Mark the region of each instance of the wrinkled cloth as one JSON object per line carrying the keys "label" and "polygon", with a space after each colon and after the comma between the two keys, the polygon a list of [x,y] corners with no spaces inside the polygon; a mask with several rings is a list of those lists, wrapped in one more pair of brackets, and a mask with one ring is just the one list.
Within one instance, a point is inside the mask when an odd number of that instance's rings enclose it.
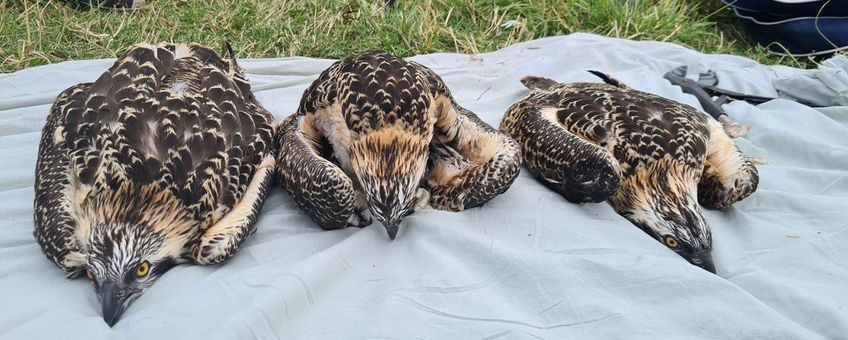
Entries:
{"label": "wrinkled cloth", "polygon": [[774,81],[774,85],[781,97],[793,100],[798,100],[813,105],[825,107],[832,106],[848,106],[848,56],[839,54],[832,57],[823,62],[814,70],[801,70],[785,67],[772,67],[778,77]]}
{"label": "wrinkled cloth", "polygon": [[[574,205],[543,186],[524,170],[509,190],[483,206],[461,212],[421,210],[403,220],[397,240],[390,241],[378,221],[365,228],[324,231],[298,209],[287,194],[276,183],[263,208],[254,233],[234,258],[221,266],[175,266],[128,309],[111,330],[102,319],[94,288],[86,279],[65,280],[61,271],[43,256],[32,234],[33,173],[41,130],[53,99],[64,89],[76,83],[94,81],[114,60],[60,62],[0,76],[0,301],[0,339],[121,339],[422,338],[426,339],[519,338],[682,338],[689,339],[744,338],[790,339],[845,338],[848,328],[848,107],[817,110],[780,98],[758,106],[736,101],[724,106],[731,118],[752,128],[746,137],[735,140],[742,151],[770,162],[759,167],[761,179],[757,193],[725,210],[705,210],[705,215],[712,228],[717,276],[693,266],[615,213],[608,203]],[[738,56],[702,54],[671,43],[627,41],[582,33],[523,42],[494,52],[476,55],[438,53],[412,57],[441,75],[459,102],[496,127],[508,106],[528,93],[518,80],[529,73],[564,81],[601,81],[584,70],[604,71],[636,89],[661,95],[700,108],[697,100],[666,81],[662,74],[680,65],[700,63],[716,72],[722,88],[754,94],[777,96],[774,69]],[[303,91],[333,60],[298,58],[242,60],[259,100],[280,120],[295,111]]]}

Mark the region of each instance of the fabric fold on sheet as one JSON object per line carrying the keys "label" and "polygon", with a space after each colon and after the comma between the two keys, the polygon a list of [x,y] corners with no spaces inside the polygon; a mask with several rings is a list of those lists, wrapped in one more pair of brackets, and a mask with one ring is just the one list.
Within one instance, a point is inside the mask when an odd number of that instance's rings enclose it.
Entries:
{"label": "fabric fold on sheet", "polygon": [[832,57],[822,62],[817,69],[800,71],[796,69],[788,68],[775,69],[778,76],[774,81],[774,85],[782,97],[792,100],[799,100],[819,106],[848,106],[848,56],[839,54]]}
{"label": "fabric fold on sheet", "polygon": [[[737,101],[724,106],[731,118],[752,128],[746,137],[735,140],[743,151],[769,161],[760,167],[760,188],[753,196],[725,210],[704,210],[713,232],[717,276],[691,265],[615,213],[607,203],[572,205],[523,171],[510,190],[483,206],[461,212],[421,210],[405,219],[396,241],[389,241],[378,222],[362,229],[322,230],[300,211],[277,184],[266,201],[255,232],[230,262],[215,266],[178,266],[166,274],[125,312],[120,322],[110,329],[101,319],[95,292],[87,280],[65,280],[61,272],[42,255],[32,235],[33,176],[40,131],[55,95],[72,84],[94,81],[114,60],[62,62],[0,75],[0,257],[0,287],[3,303],[0,313],[0,339],[80,338],[101,339],[200,338],[212,339],[321,338],[706,338],[841,338],[848,334],[848,149],[848,106],[813,109],[783,98],[757,106]],[[518,80],[524,75],[540,75],[562,82],[601,81],[585,70],[605,71],[632,87],[701,108],[696,100],[662,78],[664,73],[681,65],[699,65],[716,72],[721,88],[763,96],[778,96],[778,70],[802,75],[813,71],[761,65],[744,57],[702,54],[671,43],[630,41],[585,34],[538,39],[480,55],[438,53],[411,57],[441,75],[459,103],[496,127],[508,106],[528,93]],[[247,70],[259,101],[281,121],[296,109],[303,91],[333,60],[297,57],[238,61]]]}

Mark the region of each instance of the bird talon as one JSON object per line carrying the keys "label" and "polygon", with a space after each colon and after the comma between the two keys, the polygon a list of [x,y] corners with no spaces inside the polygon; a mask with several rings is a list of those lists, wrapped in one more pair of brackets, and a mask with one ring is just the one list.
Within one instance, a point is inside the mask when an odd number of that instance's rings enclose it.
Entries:
{"label": "bird talon", "polygon": [[414,210],[417,210],[431,208],[430,201],[431,195],[428,190],[423,188],[419,188],[416,192],[415,198],[416,202],[414,206]]}
{"label": "bird talon", "polygon": [[760,157],[750,157],[751,162],[756,165],[762,165],[769,164],[769,162],[767,159]]}
{"label": "bird talon", "polygon": [[362,228],[366,227],[372,223],[373,223],[373,218],[369,215],[364,214],[359,212],[354,212],[348,220],[347,226],[350,227]]}
{"label": "bird talon", "polygon": [[373,223],[373,219],[371,216],[367,216],[367,217],[361,219],[365,220],[360,224],[359,228],[363,228]]}
{"label": "bird talon", "polygon": [[720,116],[719,120],[725,132],[730,138],[734,138],[743,137],[749,132],[749,128],[743,124],[733,121],[729,117],[725,116]]}

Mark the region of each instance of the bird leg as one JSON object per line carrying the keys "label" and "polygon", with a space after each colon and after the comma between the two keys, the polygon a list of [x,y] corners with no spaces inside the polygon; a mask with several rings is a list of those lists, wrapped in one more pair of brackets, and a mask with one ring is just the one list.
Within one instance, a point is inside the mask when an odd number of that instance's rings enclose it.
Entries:
{"label": "bird leg", "polygon": [[372,223],[374,219],[370,215],[367,210],[365,211],[361,211],[353,213],[347,221],[347,227],[351,227],[362,228],[366,227]]}
{"label": "bird leg", "polygon": [[347,221],[347,226],[350,227],[363,228],[369,225],[373,222],[373,219],[368,208],[368,204],[364,194],[361,190],[355,190],[354,207],[354,212]]}
{"label": "bird leg", "polygon": [[759,178],[757,169],[752,160],[741,152],[728,135],[722,133],[723,127],[719,122],[709,120],[710,138],[707,144],[706,157],[704,170],[698,186],[698,200],[703,205],[710,208],[723,209],[753,193],[757,187]]}
{"label": "bird leg", "polygon": [[430,202],[431,194],[427,189],[423,188],[419,188],[416,192],[415,198],[415,202],[414,210],[428,209],[432,209]]}

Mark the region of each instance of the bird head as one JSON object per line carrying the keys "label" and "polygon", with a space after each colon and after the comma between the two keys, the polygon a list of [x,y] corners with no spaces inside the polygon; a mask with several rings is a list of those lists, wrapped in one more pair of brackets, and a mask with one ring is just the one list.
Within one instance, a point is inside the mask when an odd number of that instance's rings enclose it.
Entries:
{"label": "bird head", "polygon": [[697,203],[695,181],[687,181],[667,173],[655,172],[645,181],[634,180],[638,175],[632,176],[630,181],[622,187],[623,191],[616,195],[613,204],[622,215],[648,234],[689,262],[715,274],[715,267],[711,256],[712,242],[711,231]]}
{"label": "bird head", "polygon": [[650,208],[641,210],[631,216],[631,221],[651,236],[689,262],[715,274],[715,268],[711,254],[711,233],[699,208],[665,200],[659,200],[650,205]]}
{"label": "bird head", "polygon": [[81,263],[79,267],[92,282],[102,306],[102,317],[111,326],[117,322],[123,311],[160,277],[175,265],[187,261],[188,245],[198,238],[200,232],[192,218],[190,210],[185,208],[171,192],[160,190],[156,183],[136,187],[125,183],[116,189],[105,187],[89,195],[78,208],[77,222],[79,226],[76,236],[80,246]]}
{"label": "bird head", "polygon": [[102,315],[105,322],[111,327],[117,322],[125,309],[139,297],[163,274],[180,262],[182,245],[175,244],[178,240],[168,237],[145,226],[122,224],[93,224],[85,246],[85,255],[86,275],[92,282],[102,306]]}
{"label": "bird head", "polygon": [[368,134],[353,144],[352,151],[352,161],[355,172],[366,198],[373,216],[383,224],[390,238],[395,239],[399,225],[403,218],[411,214],[414,209],[416,193],[426,168],[430,139],[395,128],[389,128]]}

